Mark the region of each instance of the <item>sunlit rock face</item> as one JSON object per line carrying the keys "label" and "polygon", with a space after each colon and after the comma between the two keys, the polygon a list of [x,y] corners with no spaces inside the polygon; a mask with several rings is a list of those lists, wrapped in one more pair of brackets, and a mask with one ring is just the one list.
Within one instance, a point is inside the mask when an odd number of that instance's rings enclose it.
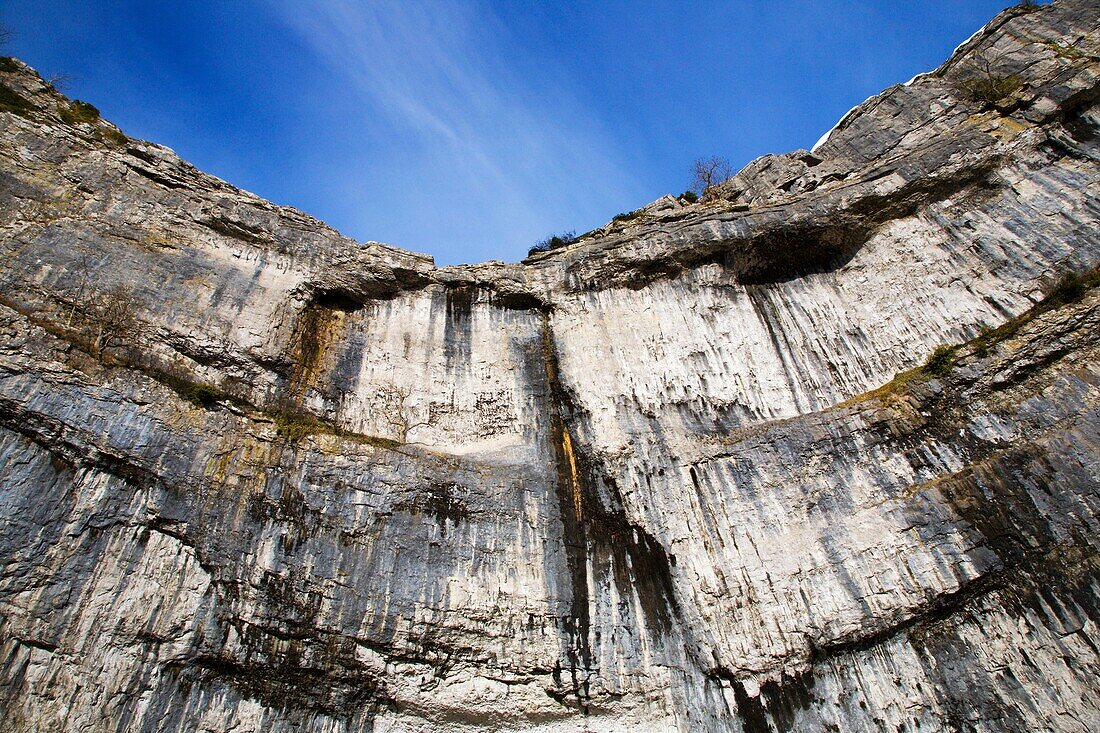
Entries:
{"label": "sunlit rock face", "polygon": [[[132,139],[55,92],[20,61],[0,61],[0,561],[0,729],[15,731],[1090,731],[1100,729],[1100,298],[1095,269],[1100,262],[1100,11],[1093,2],[1060,0],[1050,7],[1005,10],[938,70],[866,101],[813,150],[763,158],[692,206],[666,198],[571,244],[517,263],[435,268],[430,258],[375,243],[357,244],[304,214],[268,203],[194,169],[165,148]],[[939,344],[963,345],[915,372]]]}

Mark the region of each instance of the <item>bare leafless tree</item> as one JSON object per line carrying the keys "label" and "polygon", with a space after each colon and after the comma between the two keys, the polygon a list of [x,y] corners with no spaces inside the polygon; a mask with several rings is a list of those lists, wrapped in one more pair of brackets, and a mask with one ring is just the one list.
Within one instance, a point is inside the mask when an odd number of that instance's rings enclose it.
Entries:
{"label": "bare leafless tree", "polygon": [[955,83],[958,90],[975,101],[991,104],[995,104],[1015,93],[1022,85],[1022,81],[1017,74],[1004,75],[997,71],[996,66],[1004,55],[1004,51],[991,59],[983,53],[977,53],[970,59],[964,72],[965,76]]}
{"label": "bare leafless tree", "polygon": [[429,420],[414,420],[411,416],[412,409],[409,403],[411,392],[410,388],[391,384],[381,386],[375,396],[379,399],[382,417],[401,442],[407,442],[410,431],[417,427],[425,426],[430,424]]}
{"label": "bare leafless tree", "polygon": [[49,85],[53,87],[55,91],[62,92],[66,91],[75,80],[75,77],[64,72],[51,74],[46,81]]}
{"label": "bare leafless tree", "polygon": [[90,254],[78,245],[81,252],[80,265],[76,268],[78,273],[78,281],[76,291],[70,295],[71,305],[66,327],[71,327],[74,319],[78,312],[82,315],[86,315],[90,304],[84,296],[89,282],[91,269],[89,259]]}
{"label": "bare leafless tree", "polygon": [[15,32],[7,26],[0,25],[0,49],[4,49],[15,39]]}
{"label": "bare leafless tree", "polygon": [[119,342],[132,339],[137,333],[139,322],[136,315],[137,309],[137,302],[132,290],[125,286],[116,286],[93,297],[88,310],[88,316],[96,329],[96,337],[94,343],[95,350],[100,353]]}
{"label": "bare leafless tree", "polygon": [[694,162],[692,170],[692,180],[689,188],[701,197],[705,197],[712,188],[731,177],[733,173],[730,163],[724,158],[713,156],[709,158],[700,158]]}

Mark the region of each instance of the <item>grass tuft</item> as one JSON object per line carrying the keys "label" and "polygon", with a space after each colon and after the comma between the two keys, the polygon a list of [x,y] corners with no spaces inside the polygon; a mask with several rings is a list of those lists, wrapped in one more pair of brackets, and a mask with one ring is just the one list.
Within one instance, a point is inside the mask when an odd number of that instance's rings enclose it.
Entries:
{"label": "grass tuft", "polygon": [[121,147],[125,145],[129,142],[129,138],[123,133],[117,129],[112,127],[108,127],[97,132],[100,139],[107,143],[116,147]]}
{"label": "grass tuft", "polygon": [[1085,58],[1086,54],[1073,45],[1062,45],[1052,41],[1049,41],[1044,43],[1059,57],[1069,60],[1079,60]]}
{"label": "grass tuft", "polygon": [[945,377],[950,373],[960,353],[969,347],[974,355],[984,359],[993,347],[1015,335],[1023,327],[1041,315],[1081,300],[1091,290],[1100,286],[1100,266],[1082,274],[1070,273],[1064,274],[1041,301],[1027,311],[995,328],[984,328],[978,336],[967,342],[953,346],[943,345],[936,348],[923,365],[897,374],[892,381],[874,390],[851,398],[839,404],[842,408],[873,398],[883,398],[898,392],[907,384],[916,380],[931,377]]}
{"label": "grass tuft", "polygon": [[99,120],[100,116],[99,110],[92,104],[78,100],[73,100],[67,107],[63,107],[59,113],[60,117],[66,124],[73,125],[88,123],[93,123]]}
{"label": "grass tuft", "polygon": [[275,425],[277,433],[282,437],[291,442],[297,442],[316,433],[326,432],[326,426],[317,418],[308,414],[288,409],[280,409],[268,413]]}
{"label": "grass tuft", "polygon": [[993,346],[1013,336],[1025,325],[1044,313],[1078,301],[1090,290],[1100,285],[1100,267],[1082,274],[1068,273],[1062,276],[1047,295],[1041,301],[1024,313],[994,329],[986,329],[972,341],[977,356],[985,357]]}
{"label": "grass tuft", "polygon": [[996,104],[1009,97],[1016,92],[1024,85],[1020,75],[1014,74],[1003,76],[992,74],[983,74],[958,81],[958,86],[965,94],[975,101],[991,104]]}

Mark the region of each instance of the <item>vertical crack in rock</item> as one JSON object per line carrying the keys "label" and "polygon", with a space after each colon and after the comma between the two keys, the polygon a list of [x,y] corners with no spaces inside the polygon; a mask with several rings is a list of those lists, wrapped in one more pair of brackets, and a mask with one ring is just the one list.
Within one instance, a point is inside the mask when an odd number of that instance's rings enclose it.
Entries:
{"label": "vertical crack in rock", "polygon": [[[587,528],[582,518],[584,514],[582,486],[570,435],[563,416],[568,404],[568,398],[559,379],[557,359],[548,315],[544,315],[542,331],[543,361],[548,389],[548,409],[557,476],[556,484],[559,513],[563,527],[563,542],[570,588],[570,613],[564,624],[569,640],[566,655],[569,665],[570,689],[586,714],[589,691],[588,675],[591,668],[592,655],[589,640],[590,623],[588,573],[588,543]],[[561,686],[561,670],[556,666],[554,672],[554,683]]]}
{"label": "vertical crack in rock", "polygon": [[643,615],[636,633],[664,637],[670,634],[679,611],[673,588],[670,558],[661,543],[642,527],[629,521],[616,482],[596,470],[595,461],[586,456],[573,437],[567,423],[579,413],[560,380],[558,363],[548,316],[544,316],[542,347],[549,394],[551,433],[557,468],[557,489],[571,591],[570,619],[565,624],[571,639],[567,655],[573,692],[586,713],[592,663],[590,606],[596,589],[589,587],[589,568],[597,585],[609,575],[622,596],[636,596]]}
{"label": "vertical crack in rock", "polygon": [[566,460],[565,464],[568,469],[569,486],[573,501],[574,512],[577,519],[583,521],[584,517],[583,500],[575,453],[571,436],[567,427],[562,423],[561,430],[561,438],[563,454]]}

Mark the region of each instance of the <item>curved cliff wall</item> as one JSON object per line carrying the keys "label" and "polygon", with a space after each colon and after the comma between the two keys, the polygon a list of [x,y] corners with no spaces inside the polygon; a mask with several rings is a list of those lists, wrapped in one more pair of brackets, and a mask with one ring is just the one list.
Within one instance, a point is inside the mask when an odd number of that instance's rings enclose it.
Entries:
{"label": "curved cliff wall", "polygon": [[1100,729],[1100,290],[1100,10],[1092,1],[1060,0],[1049,7],[1005,10],[936,71],[886,91],[853,110],[814,150],[758,159],[698,205],[663,199],[570,245],[518,263],[436,268],[429,257],[345,238],[321,223],[201,173],[163,147],[133,139],[56,92],[18,60],[1,62],[0,121],[0,728],[18,731],[766,731],[1083,731]]}

